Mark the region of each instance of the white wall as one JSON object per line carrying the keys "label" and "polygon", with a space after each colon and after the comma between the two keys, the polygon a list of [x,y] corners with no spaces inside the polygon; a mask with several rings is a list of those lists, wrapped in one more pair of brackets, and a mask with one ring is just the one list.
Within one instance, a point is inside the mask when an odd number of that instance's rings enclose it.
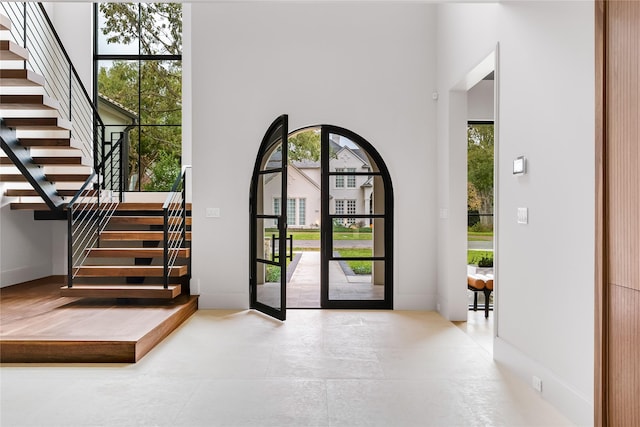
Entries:
{"label": "white wall", "polygon": [[[498,202],[496,304],[497,335],[494,345],[494,359],[514,370],[528,383],[535,374],[543,379],[543,395],[577,424],[593,424],[594,212],[594,5],[589,1],[560,2],[504,2],[498,5],[439,5],[438,48],[438,89],[441,95],[438,108],[440,207],[458,206],[466,194],[456,183],[464,172],[464,154],[454,161],[447,157],[456,152],[461,141],[452,138],[451,129],[458,127],[449,120],[455,113],[458,93],[449,91],[499,43],[498,80],[497,198]],[[441,267],[455,269],[444,271],[450,275],[457,275],[458,251],[450,248],[452,240],[440,241]],[[444,276],[438,299],[444,308],[456,305],[446,297],[458,295],[456,281]],[[512,160],[519,155],[527,156],[529,173],[521,177],[511,176]],[[530,223],[526,226],[515,223],[517,207],[528,207]],[[443,228],[455,237],[454,244],[459,245],[459,231],[442,219]]]}
{"label": "white wall", "polygon": [[10,206],[3,201],[4,206],[0,207],[0,287],[3,287],[47,276],[53,274],[51,250],[52,246],[52,231],[48,221],[34,221],[32,211],[11,211]]}
{"label": "white wall", "polygon": [[92,96],[93,66],[92,56],[93,50],[93,3],[74,2],[70,3],[60,2],[54,4],[50,4],[47,11],[60,38],[70,58],[90,96]]}
{"label": "white wall", "polygon": [[470,89],[467,94],[467,119],[470,121],[492,121],[494,118],[494,80],[482,80]]}
{"label": "white wall", "polygon": [[[436,170],[435,145],[435,104],[431,97],[435,82],[435,7],[431,5],[365,3],[274,3],[230,3],[192,4],[193,167],[194,193],[193,289],[200,289],[202,307],[248,307],[249,231],[248,199],[251,174],[262,136],[274,118],[283,113],[289,114],[290,129],[317,124],[333,124],[347,128],[363,136],[380,152],[390,171],[395,192],[395,308],[435,309]],[[204,219],[205,207],[220,207],[222,217]]]}

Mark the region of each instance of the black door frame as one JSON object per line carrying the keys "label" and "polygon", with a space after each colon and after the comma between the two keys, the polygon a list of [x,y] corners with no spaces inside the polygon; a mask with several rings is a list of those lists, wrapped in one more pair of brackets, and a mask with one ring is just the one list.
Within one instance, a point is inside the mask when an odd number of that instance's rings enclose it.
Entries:
{"label": "black door frame", "polygon": [[[359,135],[347,129],[331,125],[304,126],[289,133],[297,133],[305,129],[320,129],[321,133],[321,293],[321,308],[336,309],[393,309],[393,249],[394,203],[393,188],[389,172],[382,158],[374,147]],[[284,115],[274,121],[267,131],[259,149],[252,177],[250,193],[250,307],[282,320],[286,319],[286,260],[283,255],[278,259],[281,270],[281,310],[268,306],[257,300],[257,252],[256,247],[258,219],[278,219],[279,236],[286,236],[287,164],[288,160],[287,137],[288,116]],[[357,260],[384,262],[384,300],[341,300],[329,299],[329,261]],[[355,176],[381,176],[384,189],[384,213],[380,214],[371,213],[363,214],[329,214],[330,176]],[[333,255],[333,218],[359,218],[384,219],[384,255],[358,258],[345,258]],[[280,216],[257,214],[258,205],[257,194],[260,174],[278,172],[280,168],[267,171],[261,171],[261,166],[265,155],[269,153],[275,143],[283,141],[281,207]],[[332,172],[329,167],[330,151],[330,135],[344,136],[364,150],[377,167],[378,171],[360,172]],[[286,254],[286,239],[279,239],[279,254]],[[280,130],[280,135],[273,134]]]}
{"label": "black door frame", "polygon": [[[282,115],[274,120],[266,132],[261,143],[254,167],[250,191],[250,307],[283,321],[286,320],[286,241],[287,213],[286,205],[287,195],[288,154],[288,115]],[[259,176],[273,173],[281,173],[281,200],[285,201],[284,208],[280,208],[280,215],[258,214],[258,188],[260,184]],[[280,308],[270,306],[258,300],[257,283],[257,263],[279,266],[280,270]],[[257,223],[261,219],[278,221],[278,261],[259,259],[257,251]],[[264,157],[273,150],[279,143],[282,147],[282,154],[280,168],[262,168]]]}
{"label": "black door frame", "polygon": [[[385,163],[375,148],[363,138],[357,134],[347,129],[331,125],[321,125],[321,132],[321,266],[321,308],[352,309],[393,309],[393,190],[390,175]],[[329,262],[343,260],[381,261],[385,263],[384,284],[384,300],[343,300],[329,299]],[[329,206],[330,198],[330,176],[353,176],[380,176],[383,182],[384,192],[384,214],[330,214]],[[357,218],[384,219],[384,257],[368,257],[350,258],[334,256],[333,251],[333,218],[350,218]],[[330,171],[330,138],[331,134],[345,137],[359,146],[372,159],[379,171],[361,172],[340,172]]]}

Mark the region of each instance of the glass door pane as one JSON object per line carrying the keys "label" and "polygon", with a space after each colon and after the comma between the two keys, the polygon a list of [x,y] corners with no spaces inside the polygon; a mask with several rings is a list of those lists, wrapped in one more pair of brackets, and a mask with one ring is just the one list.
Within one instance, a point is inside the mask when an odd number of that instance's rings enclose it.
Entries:
{"label": "glass door pane", "polygon": [[254,170],[251,193],[251,252],[252,262],[250,278],[251,307],[282,320],[286,319],[286,283],[287,239],[283,238],[286,234],[287,209],[287,117],[286,115],[275,120],[264,136]]}
{"label": "glass door pane", "polygon": [[388,249],[390,234],[387,229],[388,199],[385,191],[386,167],[381,170],[377,153],[361,138],[347,131],[342,132],[332,127],[325,127],[323,131],[323,154],[327,153],[327,160],[323,162],[323,192],[328,193],[323,199],[323,208],[326,213],[323,218],[323,307],[332,308],[392,308],[392,290],[388,265],[391,253]]}

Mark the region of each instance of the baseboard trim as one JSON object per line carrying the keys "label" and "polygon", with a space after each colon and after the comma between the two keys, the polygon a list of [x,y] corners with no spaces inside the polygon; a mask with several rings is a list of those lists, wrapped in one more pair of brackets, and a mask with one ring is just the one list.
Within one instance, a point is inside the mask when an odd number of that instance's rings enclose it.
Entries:
{"label": "baseboard trim", "polygon": [[497,337],[494,340],[494,360],[503,365],[513,372],[527,384],[531,384],[533,374],[543,380],[543,386],[541,396],[570,420],[580,426],[589,426],[594,424],[594,413],[593,400],[583,395],[547,368],[530,358],[501,338]]}
{"label": "baseboard trim", "polygon": [[53,268],[52,265],[50,263],[37,266],[33,266],[1,271],[0,274],[0,288],[22,283],[46,277],[51,276]]}

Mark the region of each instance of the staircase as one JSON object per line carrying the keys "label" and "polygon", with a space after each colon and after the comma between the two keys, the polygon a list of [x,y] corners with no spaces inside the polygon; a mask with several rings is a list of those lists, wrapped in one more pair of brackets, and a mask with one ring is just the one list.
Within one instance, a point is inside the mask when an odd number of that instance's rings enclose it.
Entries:
{"label": "staircase", "polygon": [[[62,296],[98,298],[117,298],[172,299],[182,294],[189,294],[190,262],[190,205],[186,204],[185,182],[186,167],[177,179],[165,203],[124,203],[123,165],[128,154],[121,150],[122,142],[106,143],[104,125],[74,68],[42,5],[38,3],[2,3],[0,9],[0,176],[5,197],[11,198],[10,210],[33,210],[35,219],[68,220],[68,284],[61,289]],[[38,33],[38,37],[29,37],[29,45],[22,34]],[[16,31],[6,14],[19,23]],[[63,65],[49,65],[43,58]],[[32,49],[37,52],[33,61],[30,54]]]}
{"label": "staircase", "polygon": [[[64,296],[104,298],[147,298],[172,299],[183,293],[189,294],[190,260],[191,218],[188,211],[185,219],[185,246],[170,243],[180,240],[182,236],[179,231],[166,232],[168,241],[165,245],[164,218],[163,204],[155,203],[120,203],[116,211],[100,234],[96,244],[84,249],[82,256],[85,258],[79,266],[73,268],[72,286],[63,286],[60,293]],[[165,253],[165,246],[176,247],[167,251],[175,257],[175,263],[165,271],[163,260]],[[186,209],[191,210],[190,205],[186,205]],[[177,221],[183,220],[174,216]]]}
{"label": "staircase", "polygon": [[11,209],[57,209],[63,207],[66,199],[74,195],[92,173],[92,160],[83,149],[90,141],[78,142],[71,139],[72,122],[64,117],[69,116],[63,111],[59,100],[47,95],[45,88],[46,82],[43,76],[25,67],[30,63],[29,51],[12,40],[8,40],[12,33],[12,24],[6,16],[0,15],[0,30],[3,38],[0,42],[0,108],[2,147],[5,154],[0,159],[0,180],[4,183],[5,195],[16,199],[11,204]]}

